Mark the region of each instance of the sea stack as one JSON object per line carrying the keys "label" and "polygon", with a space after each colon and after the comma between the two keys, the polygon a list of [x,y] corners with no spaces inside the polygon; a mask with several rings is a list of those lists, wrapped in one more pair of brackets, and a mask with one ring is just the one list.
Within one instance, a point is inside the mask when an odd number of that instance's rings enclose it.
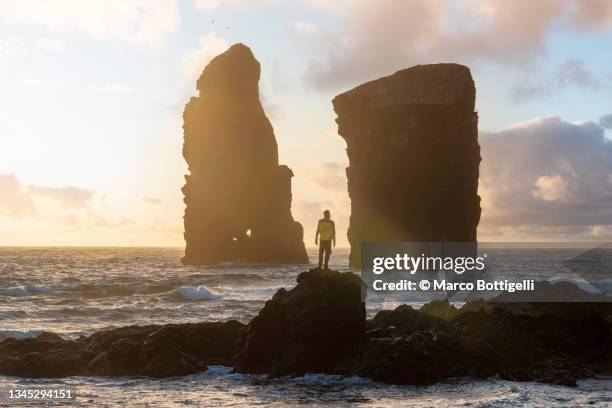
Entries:
{"label": "sea stack", "polygon": [[351,246],[350,263],[352,267],[360,267],[362,242],[476,242],[476,231],[481,212],[480,199],[477,193],[480,157],[477,126],[478,118],[475,109],[475,86],[468,67],[456,64],[434,64],[415,66],[361,85],[334,98],[333,105],[337,116],[338,132],[346,141],[349,166],[346,170],[352,209],[348,237]]}
{"label": "sea stack", "polygon": [[183,190],[186,207],[184,221],[186,247],[183,264],[204,265],[228,261],[276,263],[307,263],[308,259],[303,241],[303,230],[301,225],[293,219],[291,212],[291,180],[293,173],[289,167],[279,164],[277,145],[273,129],[264,111],[259,98],[260,65],[249,48],[242,44],[235,44],[225,52],[214,58],[206,67],[197,82],[198,96],[191,98],[184,111],[184,136],[183,155],[190,169]]}

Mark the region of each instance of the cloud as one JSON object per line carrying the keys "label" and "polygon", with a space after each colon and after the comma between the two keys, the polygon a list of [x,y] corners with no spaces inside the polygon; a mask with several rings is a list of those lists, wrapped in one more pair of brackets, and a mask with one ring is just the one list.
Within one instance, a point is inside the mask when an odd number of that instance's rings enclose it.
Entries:
{"label": "cloud", "polygon": [[21,0],[17,1],[9,0],[0,0],[0,22],[7,23],[24,23],[44,27],[54,33],[61,33],[78,32],[99,41],[116,41],[147,46],[154,49],[160,47],[168,35],[177,30],[180,24],[180,18],[177,0],[90,0],[86,1],[78,0]]}
{"label": "cloud", "polygon": [[531,192],[533,196],[544,201],[564,201],[568,195],[568,183],[561,175],[557,175],[553,176],[542,176],[537,179],[534,184],[534,188]]}
{"label": "cloud", "polygon": [[6,216],[19,218],[24,217],[31,217],[36,215],[36,211],[32,199],[24,189],[18,178],[13,174],[0,174],[0,214]]}
{"label": "cloud", "polygon": [[308,68],[307,77],[318,88],[329,88],[374,78],[414,64],[447,61],[451,60],[462,62],[482,58],[503,63],[520,63],[545,51],[544,35],[551,23],[563,10],[563,3],[555,0],[545,0],[534,3],[520,2],[497,2],[426,0],[403,1],[381,0],[373,8],[367,0],[339,1],[315,0],[312,4],[337,14],[338,22],[333,29],[318,29],[302,24],[302,28],[306,27],[315,48],[323,50],[323,55],[314,59]]}
{"label": "cloud", "polygon": [[158,205],[158,204],[162,204],[163,201],[160,198],[156,197],[144,197],[139,200],[140,201],[144,203]]}
{"label": "cloud", "polygon": [[313,179],[314,183],[321,188],[333,192],[345,192],[347,188],[347,180],[345,170],[346,165],[342,163],[330,162],[325,162],[320,164],[320,167],[314,172]]}
{"label": "cloud", "polygon": [[195,83],[201,74],[205,66],[217,55],[227,50],[228,46],[227,42],[222,37],[218,36],[216,32],[212,31],[205,36],[199,39],[199,48],[191,52],[184,57],[182,63],[187,79],[191,85],[195,87]]}
{"label": "cloud", "polygon": [[330,201],[317,201],[299,200],[296,206],[296,212],[302,216],[298,218],[309,220],[317,220],[321,218],[324,210],[331,210],[335,209],[334,204]]}
{"label": "cloud", "polygon": [[567,231],[591,231],[594,226],[612,226],[612,143],[604,137],[604,129],[593,122],[569,123],[557,117],[547,117],[532,120],[501,131],[481,134],[482,162],[479,189],[482,199],[483,210],[482,229],[497,228],[498,232],[537,230],[541,232],[558,230],[563,227]]}
{"label": "cloud", "polygon": [[[480,59],[521,68],[547,55],[546,37],[556,22],[586,30],[595,29],[596,23],[583,16],[583,12],[571,11],[582,3],[577,0],[506,1],[488,2],[477,0],[413,0],[409,1],[379,0],[374,8],[368,0],[303,0],[309,5],[334,16],[338,20],[332,25],[319,25],[302,19],[294,23],[294,30],[311,45],[314,52],[306,74],[307,80],[320,89],[335,89],[341,86],[353,85],[419,63],[451,62],[471,63]],[[612,8],[602,3],[601,8],[608,10]]]}
{"label": "cloud", "polygon": [[558,81],[561,85],[574,85],[586,88],[596,88],[601,86],[602,82],[588,69],[584,65],[583,61],[576,59],[567,59],[560,67],[557,75]]}
{"label": "cloud", "polygon": [[550,96],[554,94],[557,88],[555,82],[548,79],[537,81],[530,79],[530,80],[518,82],[510,88],[510,92],[509,96],[511,101],[515,103],[525,103],[536,99]]}
{"label": "cloud", "polygon": [[99,92],[121,93],[130,92],[134,92],[134,87],[125,84],[115,83],[100,85],[96,85],[85,89],[93,90]]}
{"label": "cloud", "polygon": [[55,37],[44,37],[39,40],[39,44],[42,49],[47,52],[52,53],[58,52],[63,50],[65,46],[64,42],[61,38]]}
{"label": "cloud", "polygon": [[[334,19],[331,25],[329,19],[309,20],[302,15],[293,22],[294,31],[310,45],[313,52],[306,73],[306,79],[318,89],[336,89],[341,86],[352,85],[416,64],[449,61],[467,63],[484,60],[521,68],[547,55],[546,37],[559,22],[564,28],[593,31],[612,27],[612,2],[605,0],[570,0],[506,1],[487,2],[480,0],[379,0],[374,7],[370,0],[194,0],[195,7],[204,12],[220,9],[243,9],[273,4],[286,5],[304,5]],[[580,66],[569,65],[566,78],[572,82],[590,80],[586,77],[581,77]]]}
{"label": "cloud", "polygon": [[311,23],[303,21],[295,21],[293,25],[294,29],[299,33],[305,36],[315,37],[319,35],[320,35],[320,31],[317,26]]}
{"label": "cloud", "polygon": [[601,117],[599,120],[599,125],[605,129],[612,129],[612,113],[611,113]]}
{"label": "cloud", "polygon": [[238,9],[246,7],[256,7],[262,5],[271,4],[275,2],[280,2],[277,0],[193,0],[195,7],[199,10],[203,12],[213,11],[221,7],[225,7],[234,8]]}
{"label": "cloud", "polygon": [[21,83],[26,86],[54,92],[61,91],[81,91],[90,92],[113,93],[122,93],[133,92],[135,88],[130,85],[120,83],[98,84],[83,84],[71,82],[59,81],[49,81],[32,78],[25,78],[20,81]]}
{"label": "cloud", "polygon": [[602,90],[608,88],[612,89],[611,84],[604,79],[599,77],[584,65],[584,62],[578,59],[568,59],[558,66],[555,73],[539,79],[526,79],[514,85],[510,90],[510,99],[516,103],[524,103],[542,97],[550,96],[561,89],[568,87],[573,87],[585,89],[593,91]]}
{"label": "cloud", "polygon": [[29,56],[26,48],[19,40],[3,37],[5,38],[0,38],[0,74],[6,75],[8,73],[19,73],[29,61]]}
{"label": "cloud", "polygon": [[61,187],[38,186],[34,185],[24,186],[15,174],[0,174],[0,215],[9,218],[44,220],[51,220],[58,221],[64,224],[73,226],[82,225],[109,227],[116,227],[128,224],[133,221],[125,217],[106,217],[101,209],[102,199],[99,199],[94,191],[73,186]]}
{"label": "cloud", "polygon": [[75,208],[82,209],[89,208],[90,203],[95,197],[95,192],[77,187],[44,187],[31,185],[26,190],[30,196],[49,199],[57,202],[64,208]]}
{"label": "cloud", "polygon": [[602,30],[612,27],[612,3],[608,0],[580,0],[575,2],[572,14],[573,19],[575,20],[580,27],[591,30]]}
{"label": "cloud", "polygon": [[545,241],[551,242],[558,241],[610,241],[612,238],[612,226],[608,225],[580,226],[550,226],[528,225],[502,226],[488,225],[480,224],[478,233],[480,241],[486,241],[488,240],[505,242],[516,241],[514,242]]}
{"label": "cloud", "polygon": [[305,241],[308,245],[314,237],[316,226],[316,221],[320,219],[324,210],[329,209],[336,225],[337,236],[339,245],[347,245],[346,232],[348,228],[351,208],[351,202],[348,196],[345,169],[349,165],[345,162],[328,162],[321,162],[312,167],[299,172],[297,177],[302,179],[306,184],[300,187],[306,187],[306,193],[300,196],[307,196],[308,200],[295,200],[292,211],[296,218],[302,222],[306,237]]}

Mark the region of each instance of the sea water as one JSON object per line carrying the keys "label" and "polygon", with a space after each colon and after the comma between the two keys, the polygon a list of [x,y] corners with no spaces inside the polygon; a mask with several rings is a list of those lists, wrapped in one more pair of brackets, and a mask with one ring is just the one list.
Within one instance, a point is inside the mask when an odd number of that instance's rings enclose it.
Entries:
{"label": "sea water", "polygon": [[[53,331],[68,339],[113,326],[178,323],[235,319],[247,323],[278,289],[294,287],[297,274],[307,269],[309,265],[245,265],[229,263],[208,267],[181,266],[182,249],[174,248],[0,248],[0,340],[7,337],[21,338],[35,336],[44,331]],[[70,388],[76,391],[75,406],[107,406],[111,405],[168,407],[188,405],[201,406],[280,406],[308,404],[326,406],[462,406],[481,407],[514,406],[612,406],[612,378],[603,378],[581,381],[577,389],[533,383],[516,383],[496,379],[482,380],[462,378],[426,387],[384,385],[364,378],[313,374],[301,377],[267,380],[265,376],[234,374],[229,367],[212,366],[205,372],[187,377],[164,379],[74,377],[63,379],[24,379],[0,376],[0,391],[12,388]],[[487,250],[498,259],[508,258],[508,265],[515,261],[530,278],[546,278],[576,251],[565,248],[523,248],[495,246]],[[348,250],[335,248],[330,267],[347,272]],[[392,308],[397,304],[384,302],[367,304],[369,317],[382,308]],[[315,260],[316,253],[310,251],[310,260]],[[0,404],[11,405],[5,399]]]}

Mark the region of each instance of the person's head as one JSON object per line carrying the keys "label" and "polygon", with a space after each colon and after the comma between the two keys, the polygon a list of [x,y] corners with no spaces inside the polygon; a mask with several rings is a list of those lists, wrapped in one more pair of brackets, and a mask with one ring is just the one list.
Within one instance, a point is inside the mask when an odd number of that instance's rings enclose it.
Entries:
{"label": "person's head", "polygon": [[325,219],[330,219],[330,212],[329,210],[325,210],[323,213]]}

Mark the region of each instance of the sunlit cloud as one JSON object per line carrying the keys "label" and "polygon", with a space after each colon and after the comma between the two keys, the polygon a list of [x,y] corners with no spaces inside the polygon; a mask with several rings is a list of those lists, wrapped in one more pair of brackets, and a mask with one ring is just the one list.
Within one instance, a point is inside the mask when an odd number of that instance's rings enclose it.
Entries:
{"label": "sunlit cloud", "polygon": [[612,82],[603,77],[599,76],[585,66],[584,62],[578,59],[573,58],[565,61],[559,66],[553,75],[542,76],[541,78],[522,80],[515,84],[510,90],[510,97],[513,102],[518,103],[528,102],[541,97],[547,97],[564,88],[571,87],[579,88],[590,91],[605,90],[611,93],[612,89]]}
{"label": "sunlit cloud", "polygon": [[61,205],[64,208],[88,208],[91,202],[95,197],[95,192],[89,190],[71,186],[69,187],[44,187],[31,185],[27,187],[26,191],[30,196],[49,199],[54,201]]}
{"label": "sunlit cloud", "polygon": [[0,174],[0,215],[19,218],[24,217],[34,217],[37,213],[33,201],[16,176],[12,174]]}
{"label": "sunlit cloud", "polygon": [[0,73],[6,75],[9,71],[18,72],[28,61],[28,53],[26,48],[20,41],[12,39],[0,38]]}
{"label": "sunlit cloud", "polygon": [[[312,58],[305,78],[318,88],[329,89],[356,84],[415,64],[452,61],[469,64],[479,61],[488,61],[520,68],[546,57],[548,52],[545,40],[554,23],[561,20],[578,30],[595,30],[602,25],[608,27],[612,10],[612,2],[594,0],[601,14],[595,16],[585,10],[592,8],[586,2],[571,0],[547,0],[535,2],[517,1],[484,2],[479,0],[418,0],[408,1],[380,0],[375,7],[367,0],[312,0],[304,2],[336,16],[338,22],[331,28],[318,26],[313,22],[300,20],[294,23],[294,30],[310,42],[312,47]],[[575,82],[580,78],[571,76],[581,67],[570,67],[568,81]]]}
{"label": "sunlit cloud", "polygon": [[575,2],[572,11],[572,15],[579,26],[592,30],[603,30],[612,27],[612,3],[608,0],[580,0]]}
{"label": "sunlit cloud", "polygon": [[177,30],[180,24],[180,18],[178,8],[178,0],[90,0],[86,1],[76,0],[21,0],[17,1],[9,0],[0,0],[0,21],[6,23],[24,23],[44,27],[53,33],[68,33],[72,32],[81,33],[93,39],[100,41],[115,41],[147,46],[154,49],[162,45],[169,34]]}
{"label": "sunlit cloud", "polygon": [[118,227],[131,224],[132,220],[124,216],[107,215],[111,212],[103,205],[103,197],[99,197],[94,191],[73,186],[57,187],[30,185],[24,186],[15,174],[0,174],[0,217],[12,219],[31,219],[41,221],[50,220],[73,226],[87,226]]}
{"label": "sunlit cloud", "polygon": [[101,92],[104,93],[120,93],[133,92],[135,88],[130,85],[118,83],[100,84],[82,84],[73,82],[59,81],[49,81],[32,78],[25,78],[20,81],[21,83],[26,86],[54,92],[61,91],[72,91]]}
{"label": "sunlit cloud", "polygon": [[556,116],[536,119],[498,132],[486,132],[481,134],[482,160],[479,192],[482,197],[483,215],[480,228],[487,231],[494,227],[501,233],[520,227],[525,231],[537,229],[540,234],[545,230],[556,231],[563,226],[568,234],[571,230],[590,231],[595,226],[612,225],[612,143],[604,137],[604,129],[593,122],[568,123]]}
{"label": "sunlit cloud", "polygon": [[205,66],[217,55],[227,50],[228,46],[226,40],[219,36],[216,32],[212,31],[205,36],[200,38],[198,42],[198,48],[186,55],[181,62],[188,82],[193,86],[201,74]]}
{"label": "sunlit cloud", "polygon": [[215,10],[221,7],[237,8],[252,7],[256,7],[261,5],[265,5],[275,3],[282,3],[282,0],[193,0],[194,5],[199,11],[206,12]]}
{"label": "sunlit cloud", "polygon": [[58,52],[63,50],[65,46],[64,40],[58,37],[44,37],[39,40],[39,44],[42,49],[47,52],[52,53]]}
{"label": "sunlit cloud", "polygon": [[568,183],[561,175],[556,175],[554,176],[542,176],[537,179],[534,184],[534,188],[531,192],[534,197],[546,201],[564,201],[569,194],[568,187]]}
{"label": "sunlit cloud", "polygon": [[600,126],[606,129],[612,129],[612,113],[605,115],[600,118],[599,121]]}
{"label": "sunlit cloud", "polygon": [[320,164],[319,168],[313,172],[312,178],[316,185],[325,190],[336,192],[342,192],[344,193],[347,188],[347,182],[345,170],[346,165],[342,163],[332,162],[325,162]]}
{"label": "sunlit cloud", "polygon": [[143,197],[138,201],[149,204],[158,205],[163,203],[163,201],[161,198],[157,197]]}

